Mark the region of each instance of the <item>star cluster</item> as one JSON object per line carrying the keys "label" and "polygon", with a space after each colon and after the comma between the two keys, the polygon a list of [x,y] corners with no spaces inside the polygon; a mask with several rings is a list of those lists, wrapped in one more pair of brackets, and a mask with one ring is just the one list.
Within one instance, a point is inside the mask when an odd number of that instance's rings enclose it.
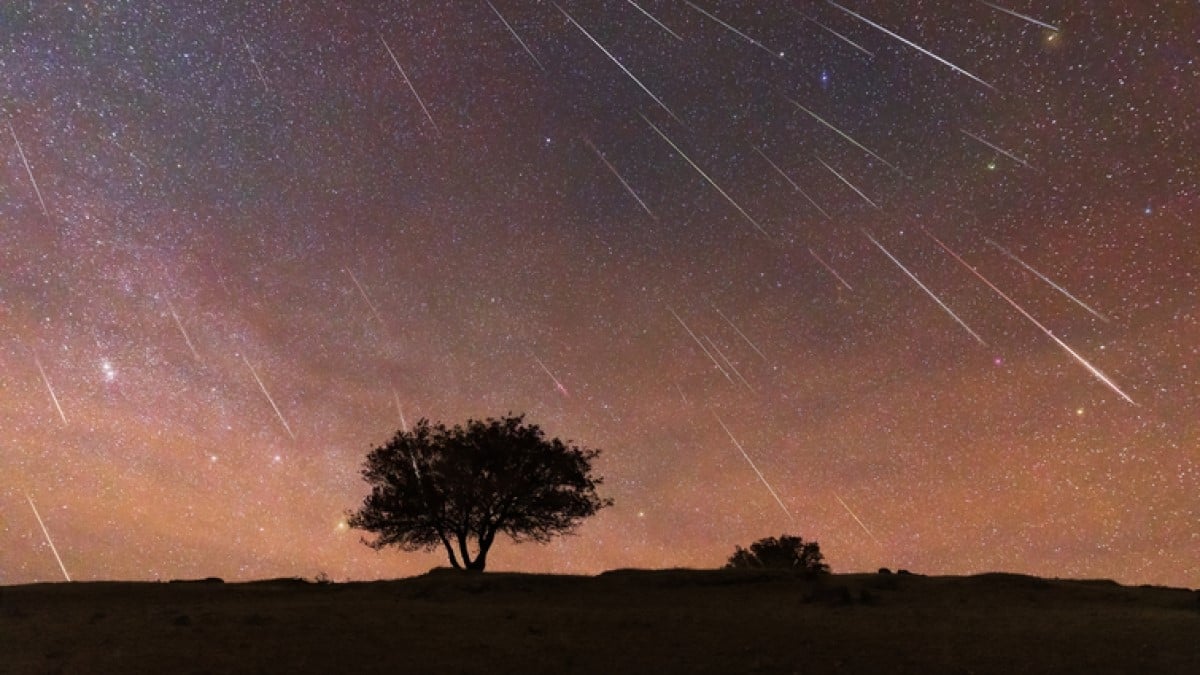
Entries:
{"label": "star cluster", "polygon": [[497,544],[495,568],[588,573],[616,567],[719,566],[738,544],[786,531],[817,540],[836,572],[898,566],[933,574],[1002,570],[1200,587],[1200,163],[1200,12],[1193,3],[779,1],[339,2],[300,3],[12,2],[0,7],[0,547],[0,583],[61,579],[47,532],[73,579],[312,576],[361,579],[414,574],[443,563],[437,555],[370,551],[343,519],[367,491],[357,472],[366,453],[405,423],[525,412],[551,434],[605,450],[597,467],[616,506],[549,546]]}

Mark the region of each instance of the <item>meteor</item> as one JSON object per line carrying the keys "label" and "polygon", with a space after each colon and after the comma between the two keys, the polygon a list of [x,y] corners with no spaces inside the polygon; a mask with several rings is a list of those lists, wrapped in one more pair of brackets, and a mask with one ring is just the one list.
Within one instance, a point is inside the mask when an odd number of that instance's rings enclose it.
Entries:
{"label": "meteor", "polygon": [[748,221],[759,231],[770,240],[774,241],[769,234],[749,214],[694,162],[668,137],[652,122],[639,112],[639,116],[664,140],[682,157],[722,196]]}
{"label": "meteor", "polygon": [[865,230],[862,230],[863,234],[873,243],[895,264],[947,313],[962,327],[982,345],[986,346],[988,344],[939,298],[881,244]]}
{"label": "meteor", "polygon": [[546,70],[544,66],[514,29],[500,12],[489,0],[484,0],[512,35],[524,50],[541,70],[544,74]]}
{"label": "meteor", "polygon": [[544,372],[549,376],[554,383],[558,391],[565,397],[569,397],[569,393],[565,386],[561,383],[544,363],[535,355],[531,355]]}
{"label": "meteor", "polygon": [[876,544],[882,546],[881,543],[862,521],[838,495],[834,493],[835,498],[868,535],[874,540]]}
{"label": "meteor", "polygon": [[675,120],[682,125],[687,126],[659,97],[652,92],[627,68],[584,28],[565,10],[556,3],[552,3],[567,19],[574,26],[579,30],[633,81]]}
{"label": "meteor", "polygon": [[980,3],[999,11],[1021,19],[1031,23],[1054,31],[1059,32],[1059,28],[1051,24],[1044,22],[1032,17],[992,3],[984,0],[979,0]]}
{"label": "meteor", "polygon": [[189,335],[186,330],[169,298],[164,294],[164,299],[169,309],[170,313],[192,354],[198,361],[202,360],[191,340]]}
{"label": "meteor", "polygon": [[715,418],[728,435],[735,446],[750,465],[758,477],[793,524],[795,522],[795,518],[787,508],[781,499],[752,460],[739,441],[735,438],[731,432],[715,411],[710,406],[710,410]]}
{"label": "meteor", "polygon": [[881,210],[878,205],[865,195],[865,193],[848,180],[844,176],[818,156],[814,155],[815,158],[828,170],[854,191],[869,204],[877,210]]}
{"label": "meteor", "polygon": [[344,269],[350,277],[373,314],[380,324],[386,327],[386,325],[377,308],[367,295],[364,288],[359,282],[353,272],[348,269]]}
{"label": "meteor", "polygon": [[771,55],[774,58],[784,59],[782,53],[773,50],[724,21],[688,0],[684,0],[684,2],[698,12],[719,24],[751,44]]}
{"label": "meteor", "polygon": [[35,354],[34,360],[37,367],[54,405],[61,418],[63,423],[67,425],[67,420],[64,412],[40,361]]}
{"label": "meteor", "polygon": [[683,390],[678,383],[674,383],[674,385],[681,397],[685,405],[691,405],[687,398]]}
{"label": "meteor", "polygon": [[992,91],[996,91],[995,87],[988,82],[926,49],[874,22],[869,19],[830,0],[826,0],[828,4],[840,10],[890,36],[947,66],[957,72],[985,86]]}
{"label": "meteor", "polygon": [[47,542],[52,552],[58,563],[66,581],[68,582],[72,581],[59,554],[53,542],[49,532],[40,515],[31,497],[26,492],[26,497],[43,532]]}
{"label": "meteor", "polygon": [[425,115],[437,134],[441,135],[440,129],[432,117],[427,107],[402,67],[387,41],[381,34],[380,39],[404,81],[416,99]]}
{"label": "meteor", "polygon": [[765,355],[738,327],[715,306],[715,304],[710,303],[710,305],[716,312],[764,361],[768,361]]}
{"label": "meteor", "polygon": [[15,129],[10,121],[8,124],[13,139],[28,176],[31,182],[44,214],[49,222],[51,218],[49,213],[42,194],[34,176],[32,170],[18,138],[15,132]]}
{"label": "meteor", "polygon": [[963,129],[960,129],[961,133],[994,150],[1006,156],[1020,164],[1030,169],[1034,168],[1026,161],[1018,157],[1012,153],[998,146],[993,144],[982,138]]}
{"label": "meteor", "polygon": [[1138,405],[1135,401],[1119,388],[1117,384],[1102,372],[1055,335],[1028,312],[986,278],[975,268],[969,264],[939,239],[926,230],[922,230],[962,265],[999,295],[1036,326],[1090,373],[1122,398],[1131,404]]}
{"label": "meteor", "polygon": [[789,97],[785,96],[786,99],[795,106],[855,146],[881,162],[894,171],[902,176],[907,177],[900,169],[857,141],[841,130],[801,104],[797,101]]}
{"label": "meteor", "polygon": [[706,334],[705,339],[713,349],[736,375],[751,393],[757,394],[757,392],[719,348]]}
{"label": "meteor", "polygon": [[1006,248],[990,239],[985,239],[985,242],[998,249],[1007,256],[1018,263],[1027,270],[1039,278],[1097,318],[1107,323],[1110,320],[1105,316],[1074,296],[1064,288],[1019,258]]}
{"label": "meteor", "polygon": [[718,369],[726,378],[732,384],[736,384],[729,375],[712,354],[704,345],[690,328],[676,312],[672,307],[668,306],[669,311],[692,338]]}
{"label": "meteor", "polygon": [[585,136],[580,136],[584,142],[609,170],[617,179],[634,200],[653,218],[657,219],[655,215],[624,178],[591,141]]}
{"label": "meteor", "polygon": [[255,57],[247,40],[243,36],[243,43],[248,54],[251,62],[255,69],[259,79],[263,85],[265,90],[270,88],[269,87],[262,70]]}
{"label": "meteor", "polygon": [[392,390],[394,401],[401,423],[402,430],[408,432],[408,426],[400,401],[398,394],[394,388]]}
{"label": "meteor", "polygon": [[802,14],[793,8],[792,11],[802,16],[807,20],[815,24],[857,50],[865,54],[870,58],[874,58],[875,54],[856,43],[840,33],[811,17]]}
{"label": "meteor", "polygon": [[684,41],[681,37],[655,17],[632,0],[627,0],[627,2],[647,17],[677,40]]}
{"label": "meteor", "polygon": [[827,263],[810,248],[807,249],[810,255],[815,259],[828,271],[843,285],[849,290],[853,291],[853,289],[839,273],[831,266]]}
{"label": "meteor", "polygon": [[819,212],[827,219],[832,220],[832,217],[787,174],[768,156],[762,150],[755,146],[751,147],[790,185],[798,192]]}
{"label": "meteor", "polygon": [[243,354],[243,360],[251,371],[254,378],[270,404],[274,410],[278,418],[289,435],[294,442],[295,437],[289,425],[254,368]]}

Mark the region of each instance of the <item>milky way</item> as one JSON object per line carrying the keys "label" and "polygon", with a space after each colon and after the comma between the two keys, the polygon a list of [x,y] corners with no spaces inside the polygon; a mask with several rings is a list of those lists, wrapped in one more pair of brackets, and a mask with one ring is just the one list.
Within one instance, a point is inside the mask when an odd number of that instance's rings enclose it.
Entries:
{"label": "milky way", "polygon": [[719,566],[737,545],[785,531],[817,540],[835,572],[893,567],[946,575],[996,570],[1200,587],[1200,112],[1200,8],[1187,2],[801,2],[431,1],[364,3],[4,2],[0,17],[0,247],[0,584],[63,579],[315,576],[358,579],[412,575],[444,562],[437,553],[373,552],[343,520],[368,491],[357,473],[367,451],[419,416],[449,422],[522,411],[552,434],[604,450],[597,467],[615,504],[570,536],[544,546],[497,544],[494,568],[586,573],[617,567]]}

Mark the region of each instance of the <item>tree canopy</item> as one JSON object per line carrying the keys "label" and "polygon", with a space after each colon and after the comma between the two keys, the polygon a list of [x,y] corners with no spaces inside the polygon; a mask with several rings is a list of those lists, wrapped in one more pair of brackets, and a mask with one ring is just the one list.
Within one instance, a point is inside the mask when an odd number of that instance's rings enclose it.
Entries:
{"label": "tree canopy", "polygon": [[548,439],[540,428],[511,413],[506,417],[474,420],[452,427],[422,419],[411,429],[400,431],[386,444],[369,452],[361,473],[372,490],[358,510],[349,514],[348,525],[377,535],[374,541],[363,541],[377,550],[393,545],[407,551],[432,550],[442,545],[453,568],[483,571],[495,537],[502,532],[516,542],[545,542],[558,535],[571,533],[584,520],[613,502],[598,496],[596,489],[604,480],[592,474],[592,464],[601,450],[582,448],[556,438]]}
{"label": "tree canopy", "polygon": [[729,559],[725,567],[733,569],[788,569],[813,573],[826,573],[830,571],[829,565],[825,564],[817,542],[805,542],[801,537],[784,534],[778,538],[770,537],[761,539],[751,544],[748,550],[737,545],[735,552]]}

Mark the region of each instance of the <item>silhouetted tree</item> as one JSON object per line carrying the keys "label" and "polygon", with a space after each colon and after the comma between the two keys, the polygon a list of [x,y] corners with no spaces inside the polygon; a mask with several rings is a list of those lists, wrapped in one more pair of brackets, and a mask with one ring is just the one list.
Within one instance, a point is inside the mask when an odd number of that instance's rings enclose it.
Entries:
{"label": "silhouetted tree", "polygon": [[475,420],[451,428],[422,419],[411,430],[397,432],[389,443],[370,451],[361,474],[372,490],[359,509],[349,514],[348,525],[379,535],[374,541],[362,541],[377,550],[393,544],[407,551],[430,550],[442,545],[453,568],[482,571],[496,535],[502,533],[516,541],[546,542],[554,536],[571,533],[581,521],[613,502],[596,496],[596,488],[604,479],[592,476],[592,462],[601,450],[581,448],[555,438],[548,441],[540,428],[510,414],[499,419]]}
{"label": "silhouetted tree", "polygon": [[773,537],[763,538],[751,544],[748,550],[737,545],[735,552],[729,559],[725,567],[731,569],[789,569],[813,573],[828,573],[831,569],[824,562],[817,542],[806,542],[800,537],[783,534],[778,539]]}

